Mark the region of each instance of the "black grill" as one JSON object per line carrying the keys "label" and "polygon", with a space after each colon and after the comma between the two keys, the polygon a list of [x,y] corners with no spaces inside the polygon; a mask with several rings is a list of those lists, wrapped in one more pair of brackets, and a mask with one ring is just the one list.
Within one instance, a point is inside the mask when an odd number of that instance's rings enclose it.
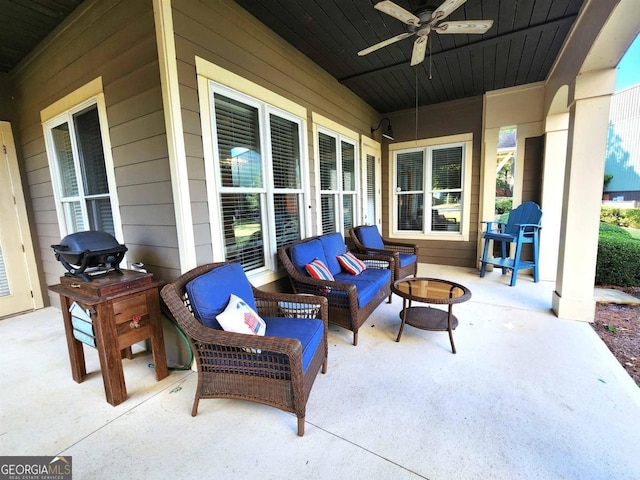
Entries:
{"label": "black grill", "polygon": [[61,240],[60,244],[51,246],[54,250],[56,259],[69,271],[64,275],[76,277],[84,281],[91,281],[93,276],[114,271],[122,274],[119,265],[122,260],[127,249],[126,245],[120,244],[110,233],[99,231],[85,231],[68,235]]}

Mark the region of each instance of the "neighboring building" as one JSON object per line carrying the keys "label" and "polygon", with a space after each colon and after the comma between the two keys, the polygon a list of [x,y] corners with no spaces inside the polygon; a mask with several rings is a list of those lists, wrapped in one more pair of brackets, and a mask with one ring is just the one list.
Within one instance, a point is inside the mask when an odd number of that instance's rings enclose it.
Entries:
{"label": "neighboring building", "polygon": [[612,94],[611,105],[605,164],[605,174],[614,175],[604,191],[609,200],[616,202],[621,201],[640,201],[640,84]]}

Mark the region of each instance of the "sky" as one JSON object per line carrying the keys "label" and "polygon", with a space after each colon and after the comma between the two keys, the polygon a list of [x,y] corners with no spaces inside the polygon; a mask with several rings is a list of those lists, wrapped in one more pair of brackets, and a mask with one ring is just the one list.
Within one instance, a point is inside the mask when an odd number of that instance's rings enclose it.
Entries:
{"label": "sky", "polygon": [[639,34],[629,48],[618,65],[615,92],[635,85],[640,83],[640,34]]}

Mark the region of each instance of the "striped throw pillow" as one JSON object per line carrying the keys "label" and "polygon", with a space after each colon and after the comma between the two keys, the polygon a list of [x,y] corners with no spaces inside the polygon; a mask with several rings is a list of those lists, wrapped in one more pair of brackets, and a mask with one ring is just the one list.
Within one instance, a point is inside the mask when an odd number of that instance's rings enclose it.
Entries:
{"label": "striped throw pillow", "polygon": [[316,259],[310,263],[305,265],[305,269],[306,269],[310,276],[316,279],[333,281],[335,280],[333,276],[327,266],[319,259]]}
{"label": "striped throw pillow", "polygon": [[356,257],[350,252],[346,252],[345,254],[338,256],[337,255],[337,259],[343,269],[349,273],[353,275],[357,275],[361,273],[366,269],[366,265],[362,261]]}

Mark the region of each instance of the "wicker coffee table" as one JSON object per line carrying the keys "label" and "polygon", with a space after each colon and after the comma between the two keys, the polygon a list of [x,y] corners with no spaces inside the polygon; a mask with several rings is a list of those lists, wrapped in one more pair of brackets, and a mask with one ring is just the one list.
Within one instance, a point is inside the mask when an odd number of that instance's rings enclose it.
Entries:
{"label": "wicker coffee table", "polygon": [[[393,283],[391,290],[398,295],[403,298],[403,306],[400,316],[402,321],[396,341],[399,342],[406,324],[423,330],[440,331],[448,331],[453,354],[456,353],[452,332],[458,325],[458,320],[452,313],[453,304],[465,302],[471,298],[471,292],[462,285],[442,279],[430,278],[406,278]],[[412,306],[413,301],[432,304],[443,304],[448,305],[447,311],[436,308],[421,306]]]}

